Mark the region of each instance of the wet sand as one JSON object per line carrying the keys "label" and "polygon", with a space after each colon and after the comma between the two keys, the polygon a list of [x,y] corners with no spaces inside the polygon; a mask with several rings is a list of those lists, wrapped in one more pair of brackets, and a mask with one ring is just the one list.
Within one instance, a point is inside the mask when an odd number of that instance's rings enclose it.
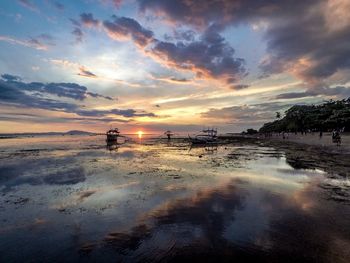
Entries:
{"label": "wet sand", "polygon": [[[296,169],[304,168],[321,169],[328,172],[328,176],[335,176],[350,177],[350,171],[349,166],[350,160],[350,151],[348,149],[350,145],[344,143],[340,147],[330,143],[328,144],[323,144],[314,138],[309,140],[305,137],[301,138],[295,138],[291,137],[287,139],[282,139],[281,136],[276,136],[271,138],[267,138],[259,136],[233,136],[221,138],[224,143],[231,143],[243,145],[250,145],[248,144],[258,145],[266,147],[273,147],[282,151],[285,153],[288,163]],[[328,138],[324,139],[328,141]]]}
{"label": "wet sand", "polygon": [[[285,138],[284,140],[282,134],[274,134],[270,137],[266,137],[263,135],[246,136],[236,135],[232,137],[252,138],[264,140],[271,140],[280,141],[281,143],[288,142],[293,142],[318,147],[320,150],[325,151],[332,153],[350,154],[350,133],[341,133],[341,145],[339,146],[332,142],[332,133],[329,132],[325,133],[324,132],[322,137],[319,136],[319,133],[310,133],[301,135],[300,133],[298,134],[291,133],[285,134]],[[225,138],[231,137],[233,136],[222,136]]]}
{"label": "wet sand", "polygon": [[340,146],[338,146],[332,142],[332,133],[328,132],[323,134],[322,138],[318,135],[320,134],[315,132],[316,133],[309,133],[305,135],[298,134],[296,135],[292,133],[288,135],[287,140],[290,141],[306,144],[319,146],[323,147],[327,147],[331,149],[336,149],[340,151],[346,151],[350,153],[350,134],[348,133],[342,133],[341,135],[342,141]]}
{"label": "wet sand", "polygon": [[317,147],[275,140],[245,139],[231,139],[222,144],[203,147],[190,147],[187,141],[180,139],[171,140],[147,139],[118,146],[106,147],[102,136],[54,136],[42,138],[1,139],[0,153],[0,262],[7,262],[146,262],[176,262],[180,261],[229,262],[235,261],[274,262],[350,262],[350,184],[348,178],[350,169],[347,154],[330,155],[328,151],[319,151]]}

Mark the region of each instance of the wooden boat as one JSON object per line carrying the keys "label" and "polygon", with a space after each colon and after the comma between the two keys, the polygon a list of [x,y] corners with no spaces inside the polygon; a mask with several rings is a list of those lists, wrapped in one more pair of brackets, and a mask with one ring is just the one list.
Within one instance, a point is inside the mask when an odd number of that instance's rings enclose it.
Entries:
{"label": "wooden boat", "polygon": [[164,136],[165,134],[170,141],[171,137],[172,136],[175,134],[173,133],[169,130],[165,132],[164,131]]}
{"label": "wooden boat", "polygon": [[106,142],[109,143],[117,142],[118,138],[119,136],[120,138],[120,133],[118,129],[119,128],[113,128],[115,129],[111,129],[106,133],[107,139],[106,137]]}
{"label": "wooden boat", "polygon": [[209,128],[201,131],[199,134],[195,135],[195,137],[192,137],[188,135],[190,140],[192,144],[202,144],[213,143],[217,142],[218,139],[217,134],[217,129],[209,129]]}

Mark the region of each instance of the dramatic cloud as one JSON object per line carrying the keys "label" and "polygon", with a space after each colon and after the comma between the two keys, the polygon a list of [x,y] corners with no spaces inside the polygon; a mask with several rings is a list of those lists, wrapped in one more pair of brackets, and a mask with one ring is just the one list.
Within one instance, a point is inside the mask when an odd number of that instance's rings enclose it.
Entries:
{"label": "dramatic cloud", "polygon": [[28,94],[25,89],[22,88],[21,82],[8,81],[0,80],[0,100],[1,104],[6,105],[15,105],[20,107],[29,108],[34,108],[45,109],[55,111],[73,112],[77,107],[75,104],[63,102],[47,98],[43,98],[38,94]]}
{"label": "dramatic cloud", "polygon": [[158,41],[152,49],[153,54],[167,63],[167,65],[181,69],[186,69],[191,70],[199,76],[204,76],[216,78],[222,78],[239,79],[247,74],[244,65],[244,60],[240,58],[234,58],[234,50],[225,40],[225,39],[218,34],[216,26],[212,26],[205,31],[200,40],[187,43],[177,42],[176,44],[169,42]]}
{"label": "dramatic cloud", "polygon": [[132,39],[135,43],[141,47],[145,47],[151,42],[153,41],[153,32],[143,27],[135,20],[131,18],[113,16],[113,21],[104,21],[103,24],[109,36],[114,39],[119,40],[125,40]]}
{"label": "dramatic cloud", "polygon": [[148,10],[159,15],[161,17],[166,15],[167,19],[174,23],[181,24],[191,24],[200,27],[206,27],[212,23],[224,22],[224,20],[231,20],[234,14],[232,6],[235,6],[234,1],[216,1],[210,1],[182,0],[178,1],[166,0],[139,0],[141,10],[146,11]]}
{"label": "dramatic cloud", "polygon": [[[291,72],[300,77],[309,83],[318,85],[322,80],[326,79],[339,71],[350,69],[350,46],[345,43],[350,43],[350,20],[348,14],[350,11],[350,2],[336,0],[334,1],[324,1],[317,6],[310,5],[292,18],[286,19],[284,23],[275,23],[267,30],[265,38],[267,39],[269,56],[263,62],[261,66],[262,70],[266,73],[277,73],[285,71]],[[347,77],[346,81],[350,81],[350,77]]]}
{"label": "dramatic cloud", "polygon": [[94,27],[98,26],[99,22],[97,19],[94,19],[92,14],[90,13],[82,13],[80,16],[80,20],[83,25],[87,27]]}
{"label": "dramatic cloud", "polygon": [[[181,0],[177,1],[167,0],[139,0],[140,8],[143,12],[152,12],[160,17],[164,17],[172,23],[184,25],[191,25],[198,29],[204,30],[213,24],[220,25],[222,29],[233,25],[246,24],[253,25],[264,24],[263,32],[267,45],[267,55],[260,66],[264,76],[276,73],[287,72],[296,76],[307,82],[311,88],[318,85],[324,80],[326,80],[336,73],[343,72],[343,83],[349,82],[350,60],[350,46],[346,43],[350,43],[350,21],[349,17],[350,7],[350,2],[345,0],[334,0],[324,1],[320,0],[300,1],[294,1],[290,0],[282,1],[269,0],[265,1],[255,0],[250,1],[240,0],[235,1],[223,0],[209,0],[204,2],[197,0]],[[255,27],[258,31],[262,27]]]}
{"label": "dramatic cloud", "polygon": [[139,117],[157,117],[154,113],[150,113],[143,111],[138,111],[134,109],[121,109],[101,110],[87,109],[83,106],[74,103],[61,101],[48,97],[48,95],[55,95],[59,97],[64,97],[80,101],[90,97],[101,98],[109,100],[113,100],[113,98],[94,93],[88,92],[86,87],[73,83],[42,83],[38,82],[26,83],[22,82],[19,77],[6,74],[4,74],[0,80],[0,103],[4,105],[15,105],[26,108],[35,108],[76,114],[83,117],[94,117],[90,120],[97,120],[96,117],[102,117],[103,121],[116,119],[111,116],[121,116],[126,118]]}
{"label": "dramatic cloud", "polygon": [[235,23],[258,21],[272,16],[281,17],[291,16],[303,10],[313,4],[319,2],[319,0],[311,0],[307,2],[302,1],[284,0],[286,1],[264,0],[266,1],[254,0],[247,1],[245,0],[208,0],[204,2],[200,0],[180,0],[176,1],[170,0],[138,0],[140,6],[140,10],[144,12],[149,11],[153,12],[161,17],[165,17],[173,23],[191,25],[198,27],[205,28],[213,24],[224,26],[230,25]]}
{"label": "dramatic cloud", "polygon": [[[118,116],[122,119],[144,116],[154,117],[155,114],[132,109],[136,112],[122,112],[112,111],[112,102],[103,100],[112,98],[97,94],[103,91],[120,96],[120,108],[131,107],[126,105],[144,105],[145,109],[164,115],[156,121],[162,125],[186,123],[227,123],[234,119],[241,123],[251,115],[250,121],[260,120],[267,116],[269,108],[256,103],[279,101],[281,105],[297,101],[317,103],[325,99],[338,99],[350,96],[350,2],[346,0],[310,0],[306,1],[282,0],[138,0],[134,1],[110,0],[84,1],[83,5],[73,4],[60,0],[45,1],[27,0],[14,0],[3,10],[4,28],[13,29],[0,35],[0,43],[4,50],[0,65],[2,69],[15,69],[15,73],[30,79],[36,77],[52,81],[59,79],[63,82],[73,82],[78,79],[89,84],[97,93],[69,86],[74,83],[28,83],[14,76],[3,76],[1,83],[5,88],[1,92],[3,108],[11,108],[8,104],[18,105],[65,112],[64,117],[107,119]],[[243,115],[229,115],[231,105],[250,104],[232,109]],[[145,124],[149,119],[140,117],[140,123]],[[56,112],[47,115],[61,115]],[[42,25],[40,30],[34,25]]]}
{"label": "dramatic cloud", "polygon": [[[160,63],[177,69],[193,71],[198,77],[202,77],[239,80],[247,74],[245,67],[245,61],[241,58],[234,58],[235,51],[223,37],[217,32],[220,30],[219,26],[213,25],[206,29],[201,35],[199,40],[195,40],[195,34],[193,30],[182,31],[180,30],[174,31],[174,39],[184,39],[175,43],[156,39],[153,32],[145,28],[132,18],[112,16],[112,21],[107,20],[103,22],[103,26],[110,37],[118,41],[133,40],[135,44],[147,54]],[[82,22],[90,25],[92,20],[95,25],[98,21],[93,19],[93,14],[81,14]]]}
{"label": "dramatic cloud", "polygon": [[[21,93],[30,92],[34,92],[42,94],[43,93],[48,94],[55,95],[59,97],[64,97],[73,99],[78,100],[83,100],[92,94],[93,94],[93,97],[99,97],[111,100],[113,99],[111,97],[107,97],[100,95],[88,92],[86,87],[73,83],[46,83],[36,82],[26,83],[21,81],[19,77],[7,74],[3,74],[2,77],[1,83],[5,89],[10,90],[15,97],[16,92]],[[2,92],[2,96],[6,93]]]}

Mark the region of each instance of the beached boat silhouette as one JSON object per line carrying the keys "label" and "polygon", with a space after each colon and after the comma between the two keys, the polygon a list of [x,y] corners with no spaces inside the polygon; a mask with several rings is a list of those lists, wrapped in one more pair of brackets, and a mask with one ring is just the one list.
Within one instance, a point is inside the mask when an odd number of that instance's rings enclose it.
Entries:
{"label": "beached boat silhouette", "polygon": [[107,143],[117,142],[118,141],[118,137],[122,136],[120,134],[120,130],[119,132],[118,128],[114,128],[109,130],[108,130],[106,134],[107,137],[106,140]]}
{"label": "beached boat silhouette", "polygon": [[209,129],[204,129],[198,134],[193,137],[192,138],[189,134],[188,137],[192,144],[202,144],[213,143],[217,142],[218,139],[217,134],[217,129],[212,128],[212,129],[207,128]]}

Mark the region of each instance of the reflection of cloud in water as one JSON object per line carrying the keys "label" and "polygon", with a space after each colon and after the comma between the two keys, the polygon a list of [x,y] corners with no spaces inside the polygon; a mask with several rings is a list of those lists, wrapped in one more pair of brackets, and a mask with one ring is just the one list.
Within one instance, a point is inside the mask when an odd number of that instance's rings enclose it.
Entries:
{"label": "reflection of cloud in water", "polygon": [[112,193],[112,197],[114,191],[119,189],[123,189],[127,188],[131,186],[137,185],[141,182],[137,181],[133,181],[124,184],[114,185],[105,186],[103,187],[93,188],[83,191],[79,192],[71,197],[69,197],[69,199],[63,203],[59,204],[53,206],[53,208],[64,209],[74,206],[86,201],[87,199],[91,198],[91,196],[99,194],[100,195],[99,197],[103,196],[103,195],[107,194],[106,198],[108,199],[108,195]]}
{"label": "reflection of cloud in water", "polygon": [[[21,166],[9,165],[11,166],[4,166],[0,168],[0,174],[5,175],[1,177],[0,185],[5,187],[4,191],[9,191],[13,187],[25,184],[34,185],[40,185],[44,184],[51,185],[70,185],[79,183],[85,181],[86,178],[84,170],[82,167],[71,168],[65,169],[64,168],[52,173],[48,172],[47,174],[38,174],[39,171],[35,172],[35,165]],[[30,171],[30,175],[25,175],[24,172],[27,172],[26,168]]]}
{"label": "reflection of cloud in water", "polygon": [[[140,220],[141,224],[133,228],[127,233],[112,232],[105,239],[106,245],[111,246],[119,252],[126,250],[137,250],[144,241],[154,235],[166,235],[163,237],[157,237],[161,239],[167,238],[168,234],[173,235],[172,238],[176,238],[177,242],[181,247],[181,239],[183,244],[192,239],[202,246],[215,247],[219,249],[224,241],[223,236],[226,227],[234,218],[235,211],[243,209],[243,202],[247,194],[247,191],[237,188],[234,184],[230,184],[222,188],[205,190],[197,192],[195,196],[166,203],[162,206],[144,215]],[[153,245],[162,247],[165,244],[160,244],[152,238]],[[186,236],[182,237],[183,233],[177,230],[185,229]],[[164,227],[170,231],[166,231]],[[164,234],[161,230],[165,230]]]}
{"label": "reflection of cloud in water", "polygon": [[[140,224],[125,232],[110,232],[103,241],[104,244],[132,260],[155,260],[159,259],[175,261],[186,260],[217,261],[233,259],[240,261],[252,260],[260,262],[346,262],[350,257],[350,229],[344,229],[350,224],[349,215],[350,209],[340,210],[339,204],[332,202],[321,205],[318,201],[324,193],[313,186],[298,191],[290,197],[269,192],[251,185],[246,189],[247,183],[238,185],[233,181],[225,186],[219,188],[199,191],[193,197],[180,199],[169,202],[149,212],[139,219]],[[236,240],[233,236],[241,236],[245,233],[245,241]],[[250,231],[262,224],[261,231]],[[329,214],[337,216],[336,220],[331,218]]]}
{"label": "reflection of cloud in water", "polygon": [[[85,181],[86,177],[85,176],[84,170],[80,167],[76,168],[75,168],[64,171],[59,171],[53,174],[47,175],[42,177],[42,182],[46,183],[47,184],[60,185],[77,184],[77,183]],[[41,183],[39,179],[39,184]]]}
{"label": "reflection of cloud in water", "polygon": [[275,258],[282,258],[290,255],[293,262],[349,262],[350,256],[350,228],[345,226],[350,226],[350,208],[342,206],[336,202],[319,202],[324,196],[324,192],[315,187],[310,183],[307,187],[297,192],[291,199],[287,198],[277,198],[272,195],[266,194],[264,202],[268,203],[271,207],[270,214],[270,229],[261,244],[270,244],[265,248],[272,252]]}
{"label": "reflection of cloud in water", "polygon": [[[9,228],[24,225],[21,229],[6,232],[0,240],[3,256],[13,261],[35,260],[39,257],[51,259],[54,254],[57,261],[161,261],[191,261],[286,262],[350,262],[350,228],[349,183],[334,179],[324,179],[328,175],[318,171],[328,165],[337,173],[341,167],[347,174],[346,164],[333,166],[336,160],[334,156],[310,163],[317,155],[312,156],[303,149],[292,154],[266,147],[243,145],[220,145],[214,155],[199,157],[203,149],[193,149],[188,153],[187,143],[169,147],[155,143],[151,145],[129,144],[119,148],[117,152],[107,152],[103,136],[96,148],[91,146],[90,139],[83,143],[75,138],[67,149],[53,152],[31,150],[19,155],[5,155],[0,165],[0,189],[15,190],[4,195],[4,200],[0,205],[1,218]],[[303,165],[314,170],[295,169],[285,161],[292,158],[301,161]],[[42,224],[38,229],[32,224],[35,218],[43,218],[51,224]],[[83,254],[79,254],[75,247],[80,247]],[[26,187],[14,187],[26,183]],[[180,179],[172,180],[179,175]]]}

